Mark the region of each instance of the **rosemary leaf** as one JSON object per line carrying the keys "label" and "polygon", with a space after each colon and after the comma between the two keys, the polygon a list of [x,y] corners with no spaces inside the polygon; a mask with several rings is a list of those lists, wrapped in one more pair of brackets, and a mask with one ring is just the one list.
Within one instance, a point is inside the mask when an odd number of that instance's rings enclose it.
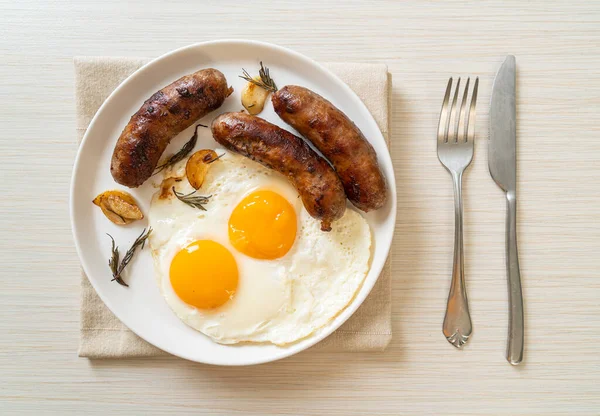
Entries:
{"label": "rosemary leaf", "polygon": [[108,264],[111,270],[113,276],[112,280],[116,280],[120,284],[124,286],[129,287],[121,278],[118,273],[119,265],[119,260],[120,254],[119,256],[118,246],[116,246],[114,238],[110,234],[106,233],[111,239],[112,246],[111,247],[111,258],[109,258]]}
{"label": "rosemary leaf", "polygon": [[210,160],[207,162],[205,163],[210,164],[211,164],[216,161],[218,160],[226,154],[224,153],[220,155],[219,155],[215,158]]}
{"label": "rosemary leaf", "polygon": [[261,60],[259,74],[260,80],[256,80],[242,67],[243,75],[240,75],[240,77],[248,82],[252,83],[268,91],[276,92],[278,88],[273,80],[270,75],[269,68],[264,66],[262,62]]}
{"label": "rosemary leaf", "polygon": [[161,165],[157,166],[153,174],[153,176],[157,174],[168,167],[173,165],[182,160],[192,151],[196,144],[198,136],[198,127],[203,127],[208,128],[208,126],[201,124],[197,124],[193,135],[188,142],[186,142],[178,152],[173,155],[163,163]]}
{"label": "rosemary leaf", "polygon": [[205,211],[204,205],[208,203],[212,195],[208,196],[202,196],[198,195],[194,196],[196,190],[188,194],[184,194],[176,191],[174,186],[172,190],[175,196],[182,202],[183,202],[189,206],[195,208]]}

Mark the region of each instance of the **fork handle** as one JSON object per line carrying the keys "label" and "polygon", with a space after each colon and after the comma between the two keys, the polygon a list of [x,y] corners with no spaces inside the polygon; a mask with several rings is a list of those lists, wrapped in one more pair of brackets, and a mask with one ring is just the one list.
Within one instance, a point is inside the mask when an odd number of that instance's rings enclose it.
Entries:
{"label": "fork handle", "polygon": [[524,318],[522,293],[520,273],[518,257],[516,223],[517,214],[516,209],[516,193],[512,192],[507,192],[506,241],[506,263],[508,283],[509,311],[508,339],[507,348],[507,359],[510,364],[517,365],[522,361],[524,348]]}
{"label": "fork handle", "polygon": [[443,332],[449,342],[453,345],[458,348],[462,347],[467,341],[472,331],[472,326],[469,309],[464,277],[463,231],[462,177],[462,171],[457,172],[451,172],[454,190],[455,218],[454,254],[451,284],[443,326]]}

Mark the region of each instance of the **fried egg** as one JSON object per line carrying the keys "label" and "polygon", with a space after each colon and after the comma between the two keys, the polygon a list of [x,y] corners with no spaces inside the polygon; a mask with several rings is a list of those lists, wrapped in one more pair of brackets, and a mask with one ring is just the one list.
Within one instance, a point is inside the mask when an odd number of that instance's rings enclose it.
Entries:
{"label": "fried egg", "polygon": [[[306,338],[333,320],[351,301],[362,284],[368,271],[371,252],[371,235],[367,222],[359,213],[349,208],[343,218],[335,222],[331,232],[321,232],[319,221],[312,218],[304,208],[296,190],[282,175],[244,157],[219,149],[216,153],[224,155],[211,165],[203,184],[196,194],[210,196],[204,211],[187,205],[170,193],[167,198],[158,191],[153,197],[148,217],[153,231],[149,239],[158,286],[168,305],[183,322],[219,343],[262,342],[284,345]],[[184,195],[194,191],[185,178],[175,184],[175,190]],[[181,172],[186,164],[183,160],[174,170]]]}

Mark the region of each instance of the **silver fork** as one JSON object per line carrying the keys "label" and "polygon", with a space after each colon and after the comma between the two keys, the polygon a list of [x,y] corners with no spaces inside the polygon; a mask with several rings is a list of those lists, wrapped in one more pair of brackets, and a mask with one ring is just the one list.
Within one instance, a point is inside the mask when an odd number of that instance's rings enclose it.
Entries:
{"label": "silver fork", "polygon": [[451,284],[443,326],[443,332],[449,342],[457,348],[461,348],[468,340],[472,332],[472,325],[469,310],[464,275],[463,228],[462,175],[473,159],[474,145],[475,110],[479,80],[476,78],[468,112],[466,106],[468,97],[470,78],[467,79],[458,114],[456,106],[460,88],[460,77],[458,80],[451,105],[449,110],[449,100],[452,88],[452,77],[448,82],[441,110],[437,138],[437,150],[439,160],[451,175],[453,181],[455,210],[454,254]]}

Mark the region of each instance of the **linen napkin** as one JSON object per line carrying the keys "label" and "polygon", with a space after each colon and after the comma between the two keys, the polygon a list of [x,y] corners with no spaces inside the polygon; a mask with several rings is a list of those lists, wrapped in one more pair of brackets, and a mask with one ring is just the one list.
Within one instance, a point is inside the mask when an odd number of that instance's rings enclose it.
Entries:
{"label": "linen napkin", "polygon": [[[144,341],[132,332],[114,316],[97,295],[84,273],[81,274],[81,312],[79,356],[97,359],[102,358],[137,357],[167,355],[167,353]],[[382,273],[367,299],[348,321],[332,334],[312,348],[319,351],[352,352],[383,351],[391,340],[391,265],[389,257]],[[140,58],[99,57],[76,57],[74,61],[76,90],[77,134],[78,143],[82,139],[91,120],[103,102],[114,89],[131,74],[150,59]],[[340,63],[324,64],[352,88],[363,101],[375,119],[389,146],[389,122],[391,83],[391,76],[384,64]]]}

